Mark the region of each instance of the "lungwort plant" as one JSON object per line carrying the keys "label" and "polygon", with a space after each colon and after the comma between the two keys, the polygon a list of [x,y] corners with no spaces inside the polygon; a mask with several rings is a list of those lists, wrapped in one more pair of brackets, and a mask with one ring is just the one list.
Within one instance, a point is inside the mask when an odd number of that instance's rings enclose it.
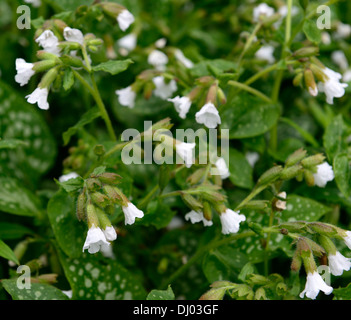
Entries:
{"label": "lungwort plant", "polygon": [[0,280],[0,298],[5,299],[101,299],[105,300],[142,299],[229,299],[254,300],[311,299],[351,299],[351,228],[350,113],[351,1],[176,1],[124,0],[119,2],[67,0],[8,1],[0,2]]}

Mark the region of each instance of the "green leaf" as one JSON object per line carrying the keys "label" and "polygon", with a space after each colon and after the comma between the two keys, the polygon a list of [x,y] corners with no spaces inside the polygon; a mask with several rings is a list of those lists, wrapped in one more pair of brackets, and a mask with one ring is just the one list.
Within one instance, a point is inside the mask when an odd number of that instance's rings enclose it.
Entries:
{"label": "green leaf", "polygon": [[222,74],[224,77],[223,73],[227,72],[234,71],[237,69],[237,64],[223,59],[214,59],[212,60],[204,60],[194,65],[195,66],[191,69],[191,73],[192,73],[194,77],[200,77],[208,75],[214,75],[214,74],[218,75]]}
{"label": "green leaf", "polygon": [[41,175],[45,174],[52,165],[56,156],[56,143],[48,126],[41,115],[42,112],[35,106],[29,104],[10,87],[6,84],[0,81],[0,136],[5,140],[18,140],[23,141],[23,146],[16,142],[17,147],[13,149],[0,149],[0,175],[12,176],[17,178],[29,185],[33,185],[37,182]]}
{"label": "green leaf", "polygon": [[148,295],[146,298],[146,300],[174,300],[175,298],[175,296],[172,289],[170,285],[169,285],[167,289],[168,290],[152,290]]}
{"label": "green leaf", "polygon": [[342,288],[338,288],[333,290],[333,295],[334,295],[333,299],[336,300],[351,300],[351,283],[346,286],[347,287]]}
{"label": "green leaf", "polygon": [[250,189],[252,188],[254,183],[253,180],[253,172],[252,168],[243,154],[236,150],[230,147],[229,155],[229,159],[230,159],[229,163],[230,179],[233,184],[239,187]]}
{"label": "green leaf", "polygon": [[132,60],[128,59],[124,60],[110,60],[106,62],[104,62],[98,65],[93,67],[93,71],[103,71],[108,72],[113,75],[115,75],[124,71],[128,68],[130,64],[134,63]]}
{"label": "green leaf", "polygon": [[63,188],[66,192],[70,193],[71,192],[75,192],[84,187],[84,179],[81,177],[76,177],[63,182],[61,182],[55,179],[56,183]]}
{"label": "green leaf", "polygon": [[316,21],[315,23],[314,19],[308,19],[310,20],[305,20],[303,27],[303,31],[307,38],[307,39],[316,44],[318,44],[321,40],[321,31],[317,26]]}
{"label": "green leaf", "polygon": [[0,239],[0,257],[2,257],[8,260],[10,260],[14,262],[18,265],[20,264],[17,258],[11,248],[7,245]]}
{"label": "green leaf", "polygon": [[73,85],[75,79],[74,74],[71,68],[67,68],[65,71],[63,78],[63,85],[62,83],[64,90],[68,91]]}
{"label": "green leaf", "polygon": [[269,104],[254,96],[252,96],[246,93],[241,93],[225,106],[225,110],[221,112],[222,124],[221,129],[229,129],[229,137],[232,139],[240,139],[258,136],[266,132],[277,122],[279,115],[279,109],[277,105]]}
{"label": "green leaf", "polygon": [[12,178],[0,177],[0,205],[1,211],[18,215],[25,216],[39,216],[41,209],[41,204],[39,198],[34,194],[30,191],[21,185],[17,180]]}
{"label": "green leaf", "polygon": [[22,225],[16,223],[4,222],[0,222],[0,234],[2,239],[17,239],[21,238],[26,235],[33,235],[34,233],[33,231]]}
{"label": "green leaf", "polygon": [[73,293],[72,299],[77,300],[141,300],[146,298],[146,292],[141,283],[131,272],[126,269],[119,263],[110,259],[103,258],[101,254],[97,254],[93,255],[85,252],[80,258],[69,258],[61,251],[59,251],[59,257],[64,269],[65,274],[71,286]]}
{"label": "green leaf", "polygon": [[77,131],[81,129],[86,125],[90,123],[101,115],[100,110],[96,107],[91,109],[82,115],[76,125],[73,126],[63,133],[62,138],[63,136],[64,145],[68,144],[71,138]]}
{"label": "green leaf", "polygon": [[5,140],[0,140],[0,149],[14,149],[20,146],[27,145],[27,142],[22,141],[17,139],[7,139]]}
{"label": "green leaf", "polygon": [[348,155],[347,153],[338,153],[334,158],[333,165],[333,169],[336,183],[339,189],[346,198],[348,198],[351,194],[351,178],[350,165]]}
{"label": "green leaf", "polygon": [[44,283],[31,283],[29,289],[24,288],[20,289],[17,284],[17,279],[4,279],[1,283],[6,291],[10,294],[13,300],[68,300],[68,298],[62,291],[55,287],[51,285]]}
{"label": "green leaf", "polygon": [[56,239],[61,249],[70,257],[77,257],[81,255],[87,229],[84,223],[80,223],[77,219],[75,214],[76,210],[75,200],[66,192],[61,188],[49,201],[47,211],[50,222]]}

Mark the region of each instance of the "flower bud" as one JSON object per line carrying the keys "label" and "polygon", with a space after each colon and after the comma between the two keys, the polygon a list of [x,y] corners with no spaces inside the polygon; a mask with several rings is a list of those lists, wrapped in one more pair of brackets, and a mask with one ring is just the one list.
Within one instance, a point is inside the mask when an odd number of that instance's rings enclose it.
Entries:
{"label": "flower bud", "polygon": [[212,102],[210,103],[216,104],[217,100],[217,84],[216,83],[212,85],[211,85],[207,93],[206,102],[207,103]]}
{"label": "flower bud", "polygon": [[109,204],[109,197],[99,192],[95,192],[91,194],[90,195],[90,196],[92,200],[95,204],[99,206],[104,207]]}
{"label": "flower bud", "polygon": [[122,200],[119,194],[115,189],[113,186],[108,185],[104,185],[103,188],[104,193],[111,199],[114,203],[119,202]]}
{"label": "flower bud", "polygon": [[257,223],[253,222],[249,222],[248,224],[249,228],[259,235],[262,236],[263,234],[263,230],[261,225]]}
{"label": "flower bud", "polygon": [[258,185],[263,185],[268,184],[277,180],[278,179],[279,179],[281,172],[284,169],[280,166],[275,166],[269,169],[261,175],[257,182]]}
{"label": "flower bud", "polygon": [[309,168],[309,169],[318,165],[324,162],[325,158],[326,157],[322,154],[315,154],[317,155],[310,156],[302,160],[301,163],[304,168]]}
{"label": "flower bud", "polygon": [[90,178],[86,180],[86,184],[87,188],[90,192],[100,189],[102,185],[100,181],[98,179],[94,178]]}
{"label": "flower bud", "polygon": [[265,289],[262,287],[261,287],[257,289],[254,296],[254,300],[268,300],[267,296],[266,295]]}
{"label": "flower bud", "polygon": [[115,173],[109,172],[105,172],[103,173],[98,175],[97,178],[99,180],[103,183],[110,184],[112,185],[117,184],[121,182],[122,178],[121,176]]}
{"label": "flower bud", "polygon": [[303,73],[302,72],[298,72],[294,78],[293,79],[293,85],[297,87],[301,85],[303,77]]}
{"label": "flower bud", "polygon": [[218,87],[217,90],[217,96],[221,104],[225,104],[227,100],[225,95],[222,89]]}
{"label": "flower bud", "polygon": [[333,242],[329,237],[323,235],[319,235],[318,238],[319,242],[321,245],[325,250],[328,255],[330,254],[335,255],[337,251],[336,247]]}
{"label": "flower bud", "polygon": [[90,202],[87,205],[86,209],[87,217],[88,226],[89,230],[92,226],[98,227],[99,225],[99,221],[96,212],[95,206]]}
{"label": "flower bud", "polygon": [[333,237],[337,235],[337,229],[333,225],[327,224],[320,222],[310,222],[312,223],[308,223],[308,227],[313,231],[319,234],[330,237]]}
{"label": "flower bud", "polygon": [[52,68],[48,71],[45,74],[42,78],[38,86],[38,87],[43,88],[49,88],[52,83],[53,83],[56,78],[58,74],[58,68],[56,67],[57,68]]}
{"label": "flower bud", "polygon": [[290,155],[288,157],[286,161],[285,162],[285,166],[288,167],[292,166],[296,164],[302,160],[302,159],[306,157],[306,155],[307,151],[301,148],[297,150]]}
{"label": "flower bud", "polygon": [[78,221],[85,220],[85,207],[87,199],[84,189],[83,192],[78,196],[76,206],[76,213]]}
{"label": "flower bud", "polygon": [[93,150],[94,154],[98,156],[99,157],[103,156],[104,155],[106,151],[104,146],[100,144],[96,145],[95,145]]}
{"label": "flower bud", "polygon": [[291,270],[297,272],[299,272],[300,269],[302,264],[302,260],[300,255],[298,251],[299,250],[296,250],[293,256],[291,264]]}
{"label": "flower bud", "polygon": [[299,164],[297,164],[290,167],[284,168],[281,173],[280,175],[280,179],[283,180],[288,180],[296,177],[301,170],[302,168],[303,167]]}
{"label": "flower bud", "polygon": [[83,61],[80,59],[79,58],[68,55],[63,55],[60,59],[64,64],[75,68],[79,68],[83,67]]}
{"label": "flower bud", "polygon": [[33,66],[32,70],[36,72],[43,72],[48,70],[51,69],[57,65],[58,61],[56,59],[54,60],[45,60],[37,62],[34,63]]}
{"label": "flower bud", "polygon": [[318,90],[317,85],[315,81],[313,72],[308,68],[306,68],[304,72],[304,76],[305,84],[309,92],[312,96],[316,96],[318,94]]}
{"label": "flower bud", "polygon": [[242,207],[246,209],[257,210],[263,210],[267,208],[268,208],[268,201],[266,200],[251,200]]}
{"label": "flower bud", "polygon": [[201,168],[192,173],[187,179],[187,183],[188,181],[190,185],[194,185],[196,184],[202,179],[205,172],[205,168]]}
{"label": "flower bud", "polygon": [[181,194],[182,199],[187,206],[191,209],[197,212],[202,211],[203,205],[191,195],[187,193],[183,192]]}
{"label": "flower bud", "polygon": [[59,62],[59,60],[58,56],[52,53],[50,53],[44,50],[41,50],[37,51],[36,55],[39,60],[53,60],[57,62]]}
{"label": "flower bud", "polygon": [[210,204],[206,201],[204,201],[203,204],[203,213],[204,217],[207,221],[211,221],[212,219],[212,208]]}
{"label": "flower bud", "polygon": [[308,186],[314,186],[314,177],[312,172],[308,170],[305,170],[303,171],[305,180]]}
{"label": "flower bud", "polygon": [[314,56],[318,54],[319,52],[319,48],[317,47],[302,47],[294,52],[293,55],[296,58],[300,58]]}

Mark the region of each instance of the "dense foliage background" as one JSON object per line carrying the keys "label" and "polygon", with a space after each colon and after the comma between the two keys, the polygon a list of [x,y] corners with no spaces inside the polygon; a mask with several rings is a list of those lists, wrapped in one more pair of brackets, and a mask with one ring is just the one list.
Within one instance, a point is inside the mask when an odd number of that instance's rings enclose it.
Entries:
{"label": "dense foliage background", "polygon": [[[294,241],[280,233],[262,232],[262,228],[290,221],[321,221],[347,230],[351,229],[350,123],[350,81],[344,97],[334,99],[333,105],[327,103],[323,92],[311,97],[303,80],[293,80],[311,56],[292,57],[297,64],[287,63],[286,57],[301,48],[319,48],[312,53],[326,66],[337,72],[345,73],[331,56],[333,52],[341,50],[351,62],[351,36],[337,37],[338,23],[351,24],[351,1],[293,1],[297,11],[292,17],[291,40],[286,48],[286,20],[283,16],[255,31],[256,24],[252,18],[253,9],[262,1],[172,1],[126,0],[117,1],[134,15],[135,21],[124,33],[116,22],[101,14],[92,0],[43,0],[39,8],[31,6],[31,29],[19,29],[16,24],[18,18],[17,7],[25,3],[14,0],[0,1],[0,139],[0,201],[0,299],[67,299],[62,292],[72,290],[73,299],[145,299],[172,298],[199,299],[215,282],[220,289],[203,298],[248,299],[298,299],[306,280],[306,270],[291,271],[291,263],[295,250]],[[15,62],[18,57],[34,64],[39,47],[34,38],[46,19],[60,19],[72,28],[80,29],[84,34],[91,33],[104,41],[97,51],[89,53],[94,67],[110,60],[132,60],[122,71],[113,73],[105,68],[96,69],[94,76],[119,141],[122,131],[131,127],[144,132],[144,121],[150,120],[155,123],[169,117],[174,128],[204,128],[194,118],[201,105],[194,104],[185,119],[180,118],[171,102],[150,94],[152,87],[138,93],[134,109],[120,105],[115,91],[131,85],[144,70],[150,69],[148,55],[159,39],[166,38],[166,47],[160,49],[169,54],[168,75],[178,81],[178,95],[187,94],[195,85],[197,79],[207,76],[217,80],[227,98],[218,107],[222,121],[221,128],[228,128],[230,136],[229,167],[230,177],[218,183],[221,203],[226,195],[226,205],[234,210],[249,195],[264,172],[276,165],[284,166],[289,155],[301,148],[310,156],[322,153],[333,167],[336,178],[323,188],[306,183],[307,176],[270,182],[255,199],[263,201],[240,209],[247,218],[236,235],[222,235],[220,217],[214,213],[212,227],[184,220],[191,208],[181,195],[167,196],[168,193],[193,187],[189,178],[200,166],[179,169],[178,165],[160,166],[155,164],[123,165],[119,151],[100,162],[97,145],[103,145],[107,152],[115,146],[88,90],[68,72],[52,86],[49,95],[50,110],[41,110],[34,104],[27,103],[25,97],[37,87],[42,75],[36,73],[25,87],[15,82]],[[114,256],[106,257],[101,252],[90,254],[81,250],[89,227],[76,217],[77,188],[65,188],[57,180],[63,175],[73,171],[85,178],[98,166],[109,172],[118,173],[123,179],[119,186],[125,194],[146,215],[131,225],[124,224],[122,211],[118,206],[110,217],[119,237],[111,244]],[[350,299],[351,271],[344,271],[343,276],[331,277],[332,295],[319,294],[318,299]],[[20,290],[16,285],[18,265],[31,266],[32,290]],[[319,15],[315,9],[325,2],[331,10],[331,29],[321,30],[314,25]],[[278,190],[287,192],[286,210],[276,212],[274,220],[270,220],[272,202]],[[137,47],[125,55],[116,41],[132,31],[137,34]],[[274,46],[274,64],[258,58],[254,53],[265,43]],[[172,56],[171,48],[179,48],[195,65],[191,68],[183,68]],[[255,92],[231,84],[244,83],[273,64],[273,69],[249,84]],[[339,238],[334,244],[347,257],[351,257],[349,250]],[[252,31],[257,37],[243,57],[241,55]],[[265,1],[277,11],[286,1]],[[248,152],[258,154],[258,160],[253,166],[247,159]],[[325,264],[325,252],[315,256],[316,264]],[[326,33],[331,37],[330,43],[325,41]],[[158,186],[165,189],[159,194]]]}

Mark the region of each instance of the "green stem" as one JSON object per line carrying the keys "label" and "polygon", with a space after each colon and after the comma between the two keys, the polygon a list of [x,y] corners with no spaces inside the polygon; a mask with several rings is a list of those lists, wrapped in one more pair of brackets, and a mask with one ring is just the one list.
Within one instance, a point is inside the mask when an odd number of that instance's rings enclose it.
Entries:
{"label": "green stem", "polygon": [[[265,248],[264,257],[264,268],[265,276],[268,276],[269,272],[268,261],[269,260],[268,258],[270,241],[271,237],[271,233],[268,233],[267,235]],[[269,223],[268,227],[270,228],[273,226],[274,218],[274,210],[271,210],[270,216],[269,219]]]}
{"label": "green stem", "polygon": [[230,85],[236,87],[251,93],[251,94],[255,95],[265,101],[269,103],[272,103],[272,100],[267,96],[261,92],[245,84],[232,80],[227,83]]}

